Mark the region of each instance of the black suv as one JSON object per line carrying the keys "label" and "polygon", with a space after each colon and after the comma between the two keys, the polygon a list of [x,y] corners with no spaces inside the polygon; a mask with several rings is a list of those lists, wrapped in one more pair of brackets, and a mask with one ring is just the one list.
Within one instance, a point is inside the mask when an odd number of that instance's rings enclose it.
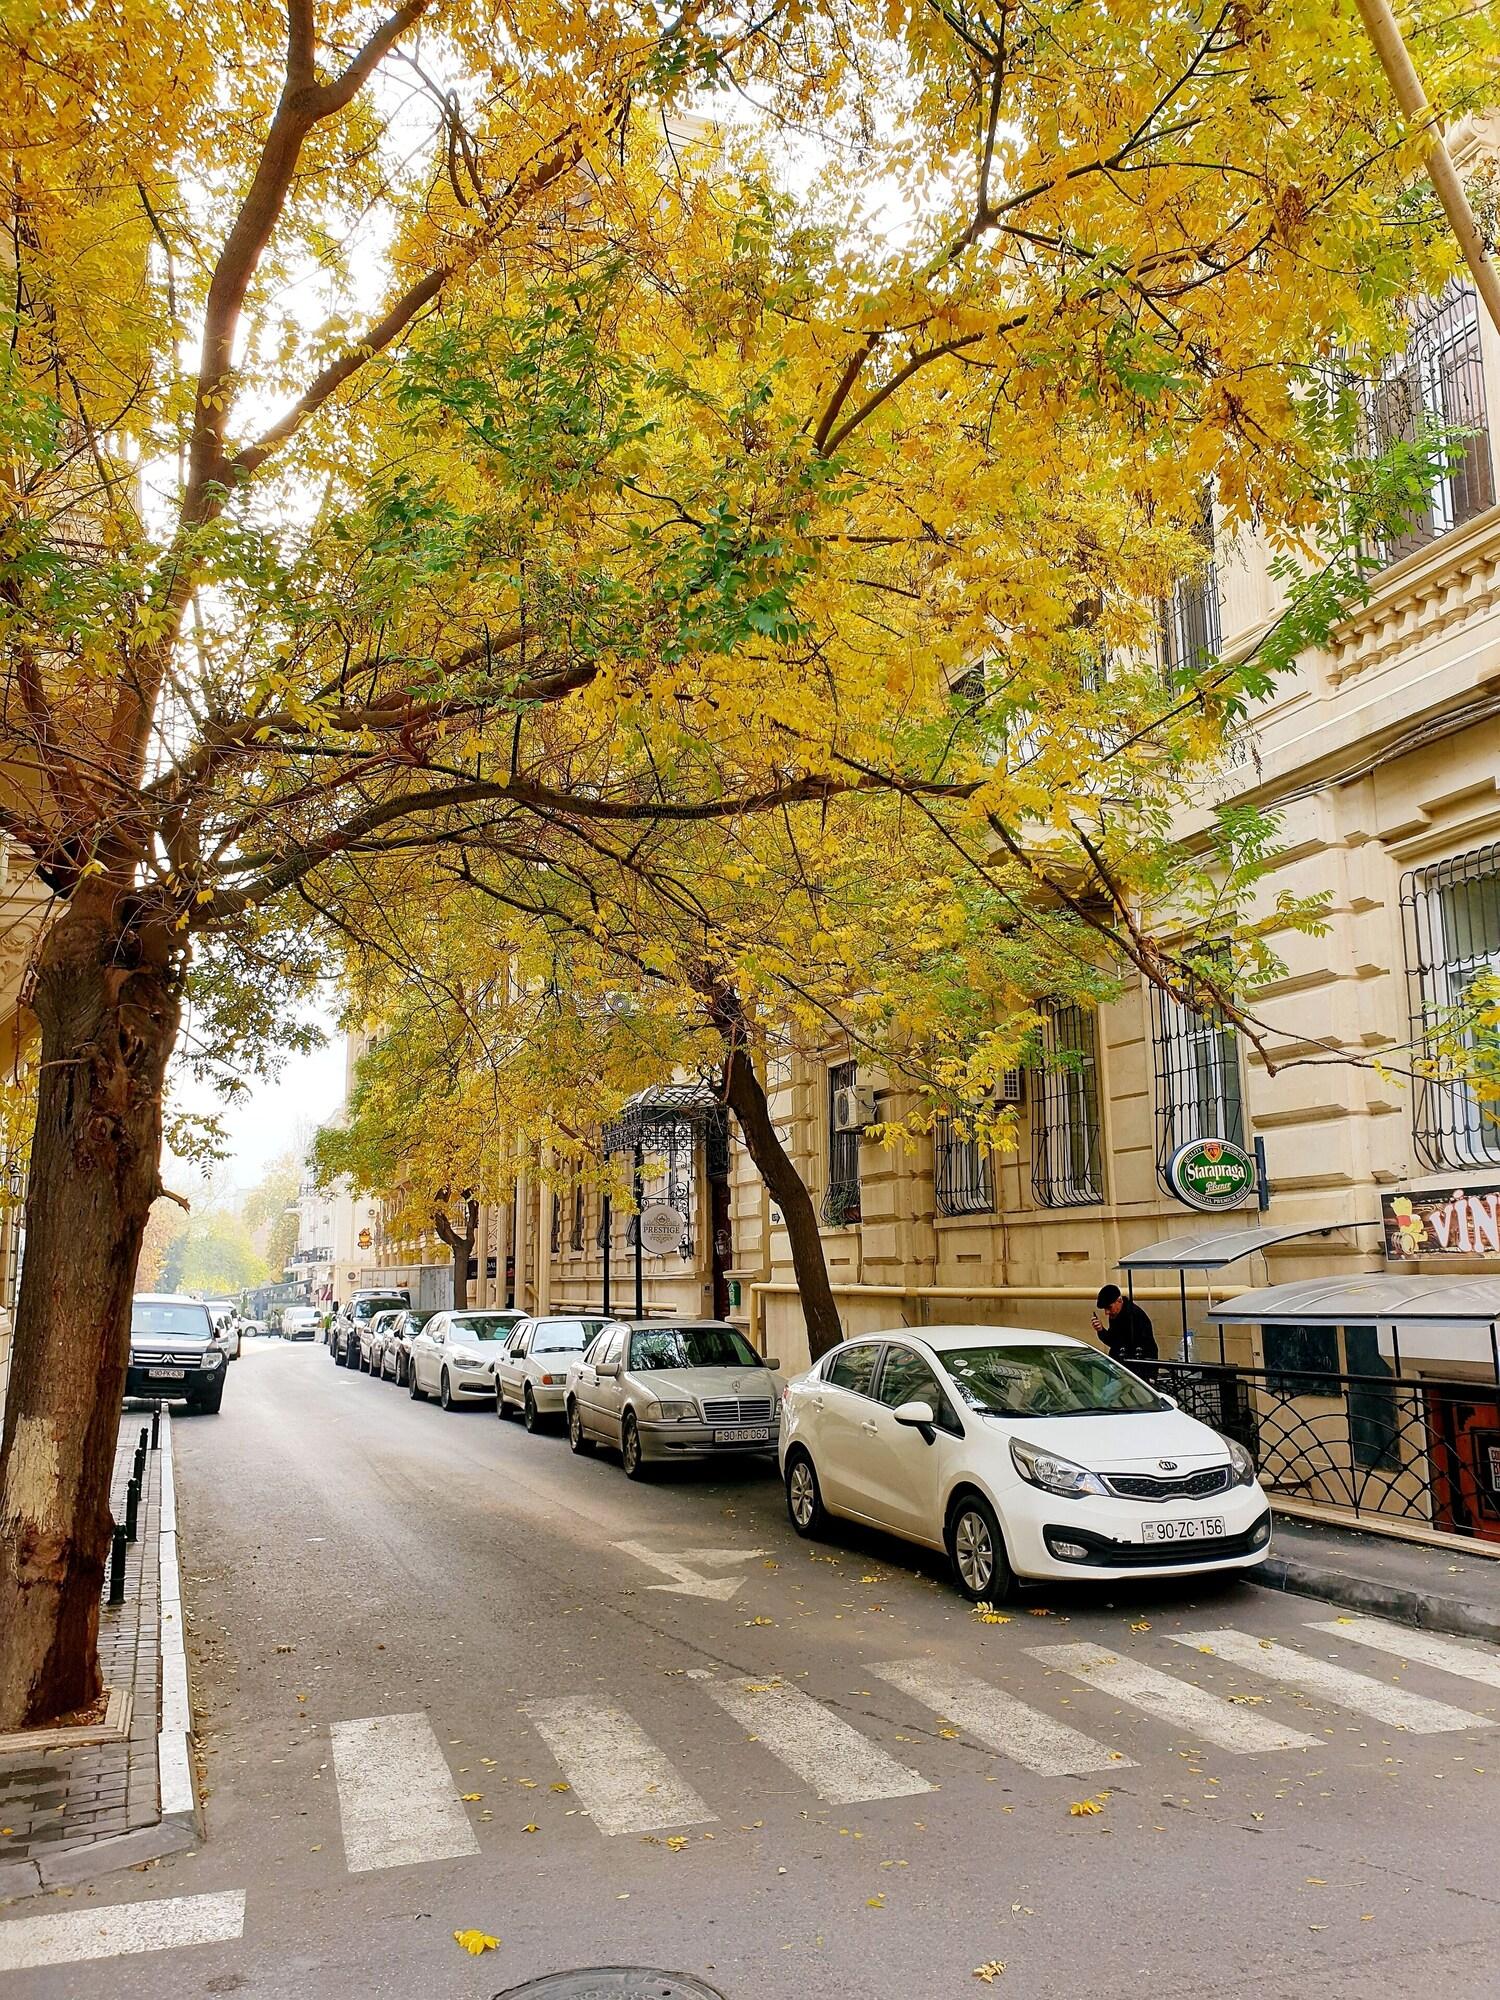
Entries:
{"label": "black suv", "polygon": [[329,1334],[330,1351],[335,1363],[357,1369],[360,1365],[360,1341],[362,1332],[376,1314],[387,1311],[410,1308],[410,1296],[405,1290],[358,1292],[331,1322]]}
{"label": "black suv", "polygon": [[215,1414],[221,1407],[228,1354],[208,1307],[202,1301],[178,1295],[137,1295],[132,1302],[130,1353],[125,1388],[126,1397],[186,1401],[191,1410]]}

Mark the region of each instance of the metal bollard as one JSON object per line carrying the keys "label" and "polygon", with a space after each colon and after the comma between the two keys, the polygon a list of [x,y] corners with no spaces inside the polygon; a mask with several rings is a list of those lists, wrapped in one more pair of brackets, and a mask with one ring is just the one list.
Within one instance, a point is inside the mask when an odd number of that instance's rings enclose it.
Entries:
{"label": "metal bollard", "polygon": [[142,1456],[147,1453],[149,1446],[149,1431],[146,1426],[142,1426],[139,1433],[137,1455]]}
{"label": "metal bollard", "polygon": [[138,1512],[141,1489],[139,1479],[132,1479],[127,1486],[126,1511],[124,1532],[127,1541],[133,1543],[137,1537]]}
{"label": "metal bollard", "polygon": [[161,1404],[157,1403],[153,1408],[150,1432],[150,1449],[155,1450],[159,1449]]}
{"label": "metal bollard", "polygon": [[134,1458],[132,1475],[137,1483],[142,1483],[144,1479],[146,1456],[146,1448],[142,1446],[137,1448]]}
{"label": "metal bollard", "polygon": [[110,1606],[123,1605],[125,1593],[126,1527],[117,1524],[113,1527],[109,1567],[109,1585],[107,1601]]}

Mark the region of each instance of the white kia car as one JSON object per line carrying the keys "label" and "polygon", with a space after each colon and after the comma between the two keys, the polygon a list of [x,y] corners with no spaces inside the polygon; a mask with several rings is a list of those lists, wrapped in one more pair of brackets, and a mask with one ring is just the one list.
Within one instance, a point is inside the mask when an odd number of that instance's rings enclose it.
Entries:
{"label": "white kia car", "polygon": [[1061,1335],[1009,1328],[949,1326],[871,1335],[842,1344],[786,1389],[782,1401],[779,1451],[791,1523],[802,1536],[817,1536],[831,1514],[863,1522],[949,1554],[959,1590],[969,1599],[997,1601],[1016,1579],[1116,1579],[1148,1573],[1175,1575],[1246,1568],[1265,1560],[1270,1545],[1271,1517],[1248,1451],[1192,1417],[1097,1349]]}
{"label": "white kia car", "polygon": [[545,1423],[562,1418],[568,1370],[608,1322],[601,1317],[544,1316],[521,1321],[494,1362],[497,1414],[503,1420],[511,1411],[520,1410],[528,1432],[537,1432]]}
{"label": "white kia car", "polygon": [[493,1368],[502,1343],[506,1342],[524,1315],[513,1309],[478,1309],[439,1312],[433,1315],[408,1342],[408,1381],[411,1398],[420,1402],[435,1393],[445,1411],[473,1402],[494,1401],[496,1387]]}

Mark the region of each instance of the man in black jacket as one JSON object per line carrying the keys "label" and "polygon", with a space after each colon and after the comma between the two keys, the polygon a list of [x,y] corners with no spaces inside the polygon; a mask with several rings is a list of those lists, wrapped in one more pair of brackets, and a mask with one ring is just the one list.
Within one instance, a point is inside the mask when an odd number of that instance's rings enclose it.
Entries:
{"label": "man in black jacket", "polygon": [[1125,1299],[1117,1285],[1107,1283],[1098,1293],[1092,1325],[1107,1352],[1121,1364],[1130,1367],[1141,1361],[1151,1362],[1158,1358],[1158,1351],[1150,1318],[1133,1300]]}

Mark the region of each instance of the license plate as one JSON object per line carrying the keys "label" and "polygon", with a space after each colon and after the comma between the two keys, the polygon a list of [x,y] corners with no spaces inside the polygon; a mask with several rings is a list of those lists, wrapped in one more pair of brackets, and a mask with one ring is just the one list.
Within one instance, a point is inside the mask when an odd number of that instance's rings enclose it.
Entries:
{"label": "license plate", "polygon": [[1145,1522],[1142,1526],[1141,1537],[1143,1542],[1154,1543],[1212,1538],[1225,1535],[1226,1525],[1223,1516],[1210,1516],[1185,1519],[1169,1519]]}
{"label": "license plate", "polygon": [[185,1369],[153,1368],[147,1371],[149,1379],[179,1381],[185,1380],[186,1373]]}
{"label": "license plate", "polygon": [[771,1433],[768,1426],[715,1429],[714,1436],[714,1444],[764,1443],[769,1441]]}

